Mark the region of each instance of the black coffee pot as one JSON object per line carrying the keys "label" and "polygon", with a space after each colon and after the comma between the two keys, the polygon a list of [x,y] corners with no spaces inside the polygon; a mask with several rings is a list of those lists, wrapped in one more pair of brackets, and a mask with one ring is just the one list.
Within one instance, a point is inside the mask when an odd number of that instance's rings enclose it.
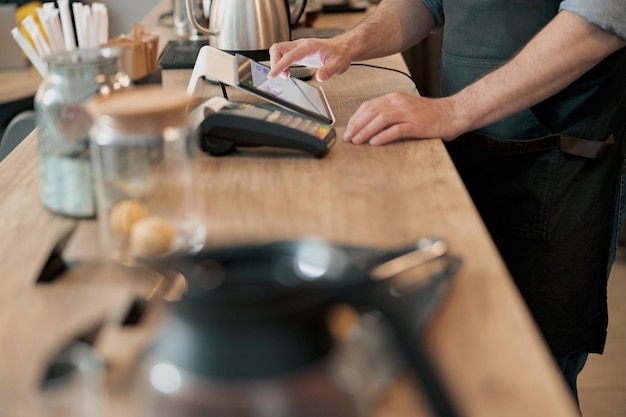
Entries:
{"label": "black coffee pot", "polygon": [[[284,390],[294,390],[293,396],[302,396],[297,387],[304,386],[309,392],[322,389],[320,383],[303,382],[302,371],[323,360],[332,350],[335,342],[328,328],[327,311],[337,303],[348,303],[359,311],[380,311],[385,319],[386,327],[423,388],[436,416],[454,416],[458,414],[422,350],[421,329],[444,296],[460,263],[459,259],[448,254],[446,244],[440,239],[422,239],[414,246],[393,251],[334,245],[317,240],[281,241],[263,245],[243,246],[206,250],[199,253],[167,258],[154,266],[164,274],[184,276],[188,290],[181,300],[169,303],[165,320],[150,354],[151,385],[159,392],[149,411],[155,416],[183,416],[202,415],[229,416],[265,415],[262,411],[249,412],[250,405],[244,398],[250,395],[249,384],[280,379]],[[345,398],[334,396],[328,407],[335,407],[335,414],[316,401],[278,412],[275,408],[266,415],[286,416],[358,415]]]}

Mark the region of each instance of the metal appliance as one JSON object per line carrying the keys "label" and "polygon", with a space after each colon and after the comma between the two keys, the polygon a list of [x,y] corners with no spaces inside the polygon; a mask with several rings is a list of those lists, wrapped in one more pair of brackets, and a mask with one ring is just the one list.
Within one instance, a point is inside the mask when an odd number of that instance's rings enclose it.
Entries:
{"label": "metal appliance", "polygon": [[213,0],[203,8],[207,26],[203,26],[196,18],[198,13],[194,4],[194,0],[185,0],[188,18],[195,29],[202,34],[207,35],[211,46],[229,52],[238,52],[256,60],[262,60],[267,59],[269,49],[273,43],[290,40],[291,29],[298,23],[305,10],[307,0],[300,0],[300,4],[290,5],[290,0]]}

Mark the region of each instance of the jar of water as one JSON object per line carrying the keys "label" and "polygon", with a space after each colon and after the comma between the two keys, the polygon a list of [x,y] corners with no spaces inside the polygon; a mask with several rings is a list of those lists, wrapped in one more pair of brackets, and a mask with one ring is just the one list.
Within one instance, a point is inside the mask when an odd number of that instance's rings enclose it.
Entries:
{"label": "jar of water", "polygon": [[40,183],[41,201],[44,206],[55,213],[80,218],[94,217],[96,213],[92,184],[88,134],[92,120],[85,107],[85,102],[95,94],[107,94],[130,87],[132,83],[129,77],[120,70],[118,50],[113,48],[97,48],[60,52],[47,57],[48,73],[40,85],[36,94],[34,103],[38,129],[38,164]]}

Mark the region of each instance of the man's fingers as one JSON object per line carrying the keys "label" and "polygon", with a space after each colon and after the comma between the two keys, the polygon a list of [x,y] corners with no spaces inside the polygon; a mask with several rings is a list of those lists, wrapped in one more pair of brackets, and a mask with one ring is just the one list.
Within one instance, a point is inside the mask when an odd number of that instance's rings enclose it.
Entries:
{"label": "man's fingers", "polygon": [[268,74],[268,78],[274,78],[282,74],[287,76],[289,73],[289,67],[294,63],[294,59],[292,51],[296,47],[293,42],[284,42],[279,44],[275,44],[270,47],[270,71]]}
{"label": "man's fingers", "polygon": [[383,128],[386,127],[381,117],[370,110],[372,106],[367,106],[361,105],[350,119],[345,130],[343,138],[344,141],[360,144],[368,142],[373,135]]}

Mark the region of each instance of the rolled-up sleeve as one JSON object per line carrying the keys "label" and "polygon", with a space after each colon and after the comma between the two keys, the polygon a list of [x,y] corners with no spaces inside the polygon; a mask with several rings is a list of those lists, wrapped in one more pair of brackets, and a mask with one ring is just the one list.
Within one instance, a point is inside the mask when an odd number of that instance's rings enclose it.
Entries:
{"label": "rolled-up sleeve", "polygon": [[560,10],[567,10],[575,13],[581,16],[589,22],[603,29],[615,34],[621,38],[626,40],[626,2],[623,0],[563,0],[560,5]]}
{"label": "rolled-up sleeve", "polygon": [[436,27],[433,33],[440,29],[444,22],[443,5],[442,0],[421,0],[424,4],[432,14],[436,21]]}

